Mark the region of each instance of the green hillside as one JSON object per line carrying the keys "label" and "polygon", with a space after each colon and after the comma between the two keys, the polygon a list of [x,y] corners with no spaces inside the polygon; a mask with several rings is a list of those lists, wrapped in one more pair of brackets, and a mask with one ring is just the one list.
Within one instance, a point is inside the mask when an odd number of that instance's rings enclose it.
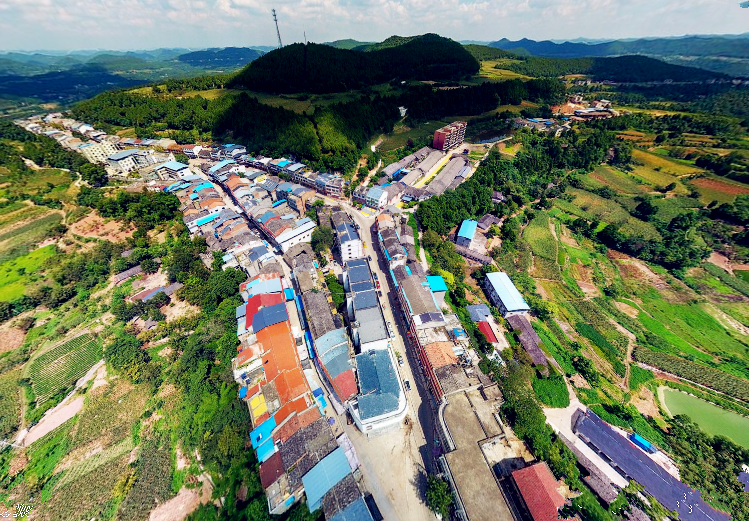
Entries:
{"label": "green hillside", "polygon": [[361,88],[393,80],[454,80],[475,74],[479,69],[479,63],[465,48],[455,41],[432,34],[397,40],[389,39],[368,52],[359,52],[318,44],[293,44],[266,54],[241,71],[229,86],[263,92],[288,93],[329,93]]}

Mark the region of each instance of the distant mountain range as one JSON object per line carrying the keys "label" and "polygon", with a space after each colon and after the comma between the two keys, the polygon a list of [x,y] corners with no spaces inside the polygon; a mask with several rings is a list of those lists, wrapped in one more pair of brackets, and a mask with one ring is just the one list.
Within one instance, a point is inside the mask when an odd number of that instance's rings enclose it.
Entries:
{"label": "distant mountain range", "polygon": [[611,41],[600,43],[581,43],[569,42],[557,43],[548,40],[540,41],[525,39],[514,41],[503,39],[488,44],[489,46],[509,51],[517,54],[559,58],[604,57],[631,55],[643,55],[660,59],[669,63],[696,67],[737,76],[749,76],[749,33],[738,35],[716,36],[690,36],[675,38],[661,38]]}
{"label": "distant mountain range", "polygon": [[127,87],[173,78],[185,78],[209,74],[234,72],[262,55],[264,51],[258,49],[230,47],[191,51],[184,49],[159,49],[147,51],[82,51],[50,54],[13,52],[0,54],[0,98],[19,100],[54,101],[65,104],[89,97],[105,90]]}

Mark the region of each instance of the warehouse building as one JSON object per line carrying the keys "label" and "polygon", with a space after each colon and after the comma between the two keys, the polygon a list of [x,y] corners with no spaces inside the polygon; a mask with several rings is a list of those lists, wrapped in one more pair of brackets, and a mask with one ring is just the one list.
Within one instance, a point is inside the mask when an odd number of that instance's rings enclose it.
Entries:
{"label": "warehouse building", "polygon": [[499,310],[504,317],[529,312],[530,308],[507,274],[503,272],[494,272],[486,275],[484,288],[490,300]]}

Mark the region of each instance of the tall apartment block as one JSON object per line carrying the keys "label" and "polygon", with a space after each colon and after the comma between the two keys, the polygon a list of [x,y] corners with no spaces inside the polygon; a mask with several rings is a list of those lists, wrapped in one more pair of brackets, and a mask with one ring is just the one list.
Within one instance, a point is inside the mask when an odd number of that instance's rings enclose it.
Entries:
{"label": "tall apartment block", "polygon": [[465,137],[465,131],[468,123],[464,121],[457,121],[435,131],[433,141],[433,148],[444,151],[454,147],[462,143]]}

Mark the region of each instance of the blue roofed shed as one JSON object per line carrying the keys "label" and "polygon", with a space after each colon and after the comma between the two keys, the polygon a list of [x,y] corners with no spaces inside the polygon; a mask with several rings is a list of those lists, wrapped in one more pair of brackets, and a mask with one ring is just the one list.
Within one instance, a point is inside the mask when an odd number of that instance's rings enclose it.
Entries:
{"label": "blue roofed shed", "polygon": [[323,459],[301,478],[304,486],[310,511],[313,512],[320,508],[322,499],[326,493],[350,473],[350,467],[344,451],[339,447]]}
{"label": "blue roofed shed", "polygon": [[368,508],[364,499],[361,497],[359,498],[331,517],[328,521],[373,521],[372,515]]}
{"label": "blue roofed shed", "polygon": [[257,449],[264,441],[271,438],[271,434],[276,427],[277,426],[276,421],[272,416],[250,432],[250,437],[253,449]]}
{"label": "blue roofed shed", "polygon": [[479,222],[472,220],[464,220],[459,230],[458,234],[456,238],[456,244],[467,247],[470,247],[472,241],[475,235],[476,230]]}
{"label": "blue roofed shed", "polygon": [[432,292],[437,292],[448,291],[448,288],[442,276],[427,276],[427,281]]}

